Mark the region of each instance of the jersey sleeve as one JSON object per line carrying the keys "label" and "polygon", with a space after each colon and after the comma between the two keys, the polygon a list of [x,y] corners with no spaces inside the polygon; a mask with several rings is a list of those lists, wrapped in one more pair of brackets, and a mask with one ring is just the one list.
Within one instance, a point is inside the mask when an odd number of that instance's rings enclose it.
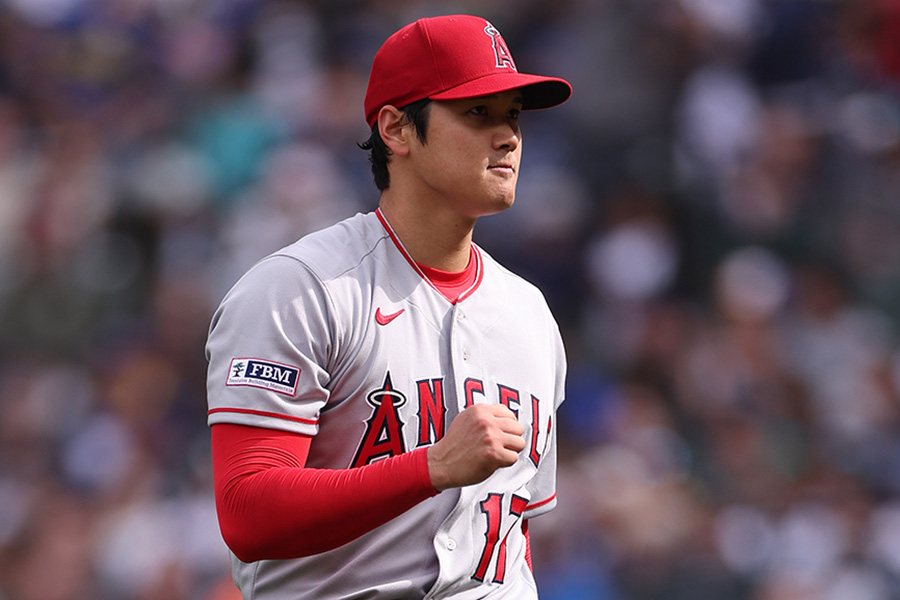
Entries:
{"label": "jersey sleeve", "polygon": [[557,505],[556,484],[557,450],[556,419],[556,411],[565,399],[565,381],[567,368],[563,343],[557,328],[554,323],[550,344],[554,347],[555,365],[555,393],[552,405],[553,409],[547,420],[542,422],[546,432],[543,450],[537,472],[527,486],[531,498],[523,514],[524,519],[529,519],[547,512]]}
{"label": "jersey sleeve", "polygon": [[324,284],[301,262],[289,256],[273,255],[259,262],[244,275],[226,295],[213,316],[206,348],[207,360],[208,424],[227,423],[276,429],[310,435],[317,434],[320,411],[329,399],[329,371],[335,339],[333,324],[334,308]]}

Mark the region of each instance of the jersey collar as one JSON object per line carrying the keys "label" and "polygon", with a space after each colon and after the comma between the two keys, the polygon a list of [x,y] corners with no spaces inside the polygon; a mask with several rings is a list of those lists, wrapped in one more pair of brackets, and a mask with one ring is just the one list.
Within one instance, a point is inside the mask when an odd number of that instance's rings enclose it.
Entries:
{"label": "jersey collar", "polygon": [[472,284],[458,295],[455,300],[446,297],[441,290],[426,274],[411,256],[405,248],[396,233],[379,207],[375,212],[376,215],[396,247],[407,262],[416,272],[429,286],[443,297],[453,304],[461,302],[473,294],[475,290],[479,287],[483,278],[483,262],[480,250],[476,244],[472,243],[472,259],[475,263],[476,274]]}

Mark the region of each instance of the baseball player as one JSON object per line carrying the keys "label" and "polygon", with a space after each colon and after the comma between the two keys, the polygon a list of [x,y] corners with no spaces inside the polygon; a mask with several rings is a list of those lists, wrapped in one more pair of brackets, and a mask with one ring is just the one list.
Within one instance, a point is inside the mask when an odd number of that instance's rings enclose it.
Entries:
{"label": "baseball player", "polygon": [[522,150],[519,111],[554,106],[568,99],[572,87],[562,79],[519,73],[500,32],[484,18],[458,15],[421,19],[392,34],[375,56],[365,100],[365,117],[373,133],[366,143],[380,196],[378,208],[305,237],[255,264],[230,290],[213,316],[207,347],[209,411],[217,508],[222,534],[231,551],[234,580],[246,599],[532,599],[538,597],[530,566],[527,521],[555,507],[555,411],[564,398],[565,358],[559,331],[539,290],[503,268],[471,240],[477,218],[501,211],[513,203]]}

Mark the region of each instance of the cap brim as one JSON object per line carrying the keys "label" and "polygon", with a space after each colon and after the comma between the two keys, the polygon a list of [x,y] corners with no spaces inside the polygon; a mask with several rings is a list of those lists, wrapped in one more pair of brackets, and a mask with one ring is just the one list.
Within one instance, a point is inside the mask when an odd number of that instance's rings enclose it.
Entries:
{"label": "cap brim", "polygon": [[486,96],[520,88],[523,90],[523,110],[547,108],[561,104],[569,98],[572,92],[571,85],[566,81],[559,78],[509,72],[493,74],[470,81],[450,89],[428,96],[433,100],[452,100]]}

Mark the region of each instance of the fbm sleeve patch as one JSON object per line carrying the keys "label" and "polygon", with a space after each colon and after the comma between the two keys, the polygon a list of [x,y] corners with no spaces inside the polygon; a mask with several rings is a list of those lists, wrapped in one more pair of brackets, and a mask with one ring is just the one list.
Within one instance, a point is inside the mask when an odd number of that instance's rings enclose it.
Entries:
{"label": "fbm sleeve patch", "polygon": [[226,382],[226,386],[247,386],[261,388],[292,396],[296,393],[300,371],[297,367],[255,358],[232,358]]}

